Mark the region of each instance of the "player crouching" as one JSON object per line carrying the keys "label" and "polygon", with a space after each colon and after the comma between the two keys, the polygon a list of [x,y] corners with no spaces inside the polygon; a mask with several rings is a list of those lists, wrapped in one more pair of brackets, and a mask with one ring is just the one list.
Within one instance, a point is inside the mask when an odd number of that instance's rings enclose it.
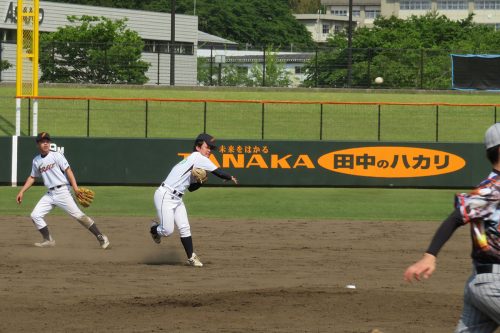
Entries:
{"label": "player crouching", "polygon": [[106,249],[110,248],[110,243],[107,236],[101,233],[92,219],[81,211],[75,201],[70,191],[70,185],[73,189],[76,196],[80,192],[76,180],[67,160],[61,153],[50,151],[50,147],[51,139],[49,134],[45,132],[40,132],[36,138],[36,141],[40,154],[33,159],[31,173],[16,198],[17,203],[21,204],[25,192],[34,184],[36,177],[41,177],[48,190],[45,194],[39,201],[31,213],[31,219],[41,234],[43,238],[42,242],[34,244],[36,247],[55,247],[55,242],[50,233],[44,218],[55,206],[59,207],[65,211],[91,232],[97,239],[102,249]]}

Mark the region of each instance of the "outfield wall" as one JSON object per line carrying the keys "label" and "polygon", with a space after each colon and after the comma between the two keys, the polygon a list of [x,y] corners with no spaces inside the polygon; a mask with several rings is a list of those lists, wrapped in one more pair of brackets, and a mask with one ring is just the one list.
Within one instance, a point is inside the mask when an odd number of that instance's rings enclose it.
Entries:
{"label": "outfield wall", "polygon": [[[474,186],[486,176],[491,168],[485,157],[484,145],[476,143],[444,143],[296,141],[250,140],[218,140],[218,148],[211,157],[213,162],[238,178],[241,186],[268,186],[385,187],[466,188]],[[63,152],[69,161],[80,184],[119,185],[156,185],[161,183],[173,165],[191,152],[193,141],[181,139],[116,139],[102,138],[98,139],[61,137],[53,139],[52,149]],[[0,183],[5,184],[22,185],[30,172],[32,158],[38,153],[33,137],[0,138],[0,143],[6,152],[7,158],[0,161]],[[214,176],[209,176],[209,185],[220,185],[222,181]],[[13,154],[15,144],[17,140],[17,154]],[[11,165],[17,165],[13,173]]]}

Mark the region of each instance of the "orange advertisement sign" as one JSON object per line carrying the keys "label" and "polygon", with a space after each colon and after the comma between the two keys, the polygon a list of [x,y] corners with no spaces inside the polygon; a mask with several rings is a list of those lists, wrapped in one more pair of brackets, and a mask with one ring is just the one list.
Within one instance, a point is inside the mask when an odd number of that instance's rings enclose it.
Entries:
{"label": "orange advertisement sign", "polygon": [[328,170],[339,173],[357,176],[385,178],[404,178],[423,177],[439,175],[457,171],[465,167],[466,161],[462,158],[456,155],[446,152],[432,149],[409,147],[375,146],[377,147],[365,147],[353,148],[330,152],[318,158],[318,164],[322,167]]}

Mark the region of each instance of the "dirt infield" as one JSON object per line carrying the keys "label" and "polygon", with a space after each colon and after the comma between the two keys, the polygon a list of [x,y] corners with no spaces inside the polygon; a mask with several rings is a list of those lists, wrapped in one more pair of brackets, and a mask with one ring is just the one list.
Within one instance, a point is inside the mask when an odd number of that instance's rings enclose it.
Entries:
{"label": "dirt infield", "polygon": [[[402,281],[402,274],[407,265],[419,258],[438,224],[434,222],[255,221],[191,221],[195,250],[206,266],[201,269],[184,266],[185,256],[177,234],[156,246],[148,234],[149,218],[96,218],[99,226],[110,238],[112,249],[103,251],[90,233],[68,217],[49,216],[48,221],[58,247],[47,249],[34,248],[32,243],[41,239],[28,218],[0,217],[0,332],[336,332],[368,332],[377,328],[383,332],[452,332],[461,311],[463,285],[470,271],[468,228],[460,228],[440,254],[438,269],[432,279],[420,284],[407,284]],[[349,284],[356,284],[356,289],[344,288]]]}

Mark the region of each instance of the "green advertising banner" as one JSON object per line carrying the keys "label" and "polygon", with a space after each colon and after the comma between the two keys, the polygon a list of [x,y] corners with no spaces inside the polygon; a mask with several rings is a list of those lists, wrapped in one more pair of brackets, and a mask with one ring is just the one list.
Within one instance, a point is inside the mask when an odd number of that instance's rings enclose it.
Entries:
{"label": "green advertising banner", "polygon": [[[268,186],[411,187],[466,188],[474,186],[487,175],[491,167],[485,156],[484,145],[477,143],[462,143],[368,142],[299,141],[217,140],[218,147],[211,157],[214,163],[239,179],[241,186]],[[52,149],[63,153],[70,163],[79,183],[90,184],[157,185],[163,181],[172,167],[192,151],[193,140],[152,139],[66,138],[53,137]],[[18,175],[20,184],[29,175],[32,160],[37,151],[33,138],[20,137],[19,142]],[[211,174],[208,185],[219,185],[222,181]]]}

